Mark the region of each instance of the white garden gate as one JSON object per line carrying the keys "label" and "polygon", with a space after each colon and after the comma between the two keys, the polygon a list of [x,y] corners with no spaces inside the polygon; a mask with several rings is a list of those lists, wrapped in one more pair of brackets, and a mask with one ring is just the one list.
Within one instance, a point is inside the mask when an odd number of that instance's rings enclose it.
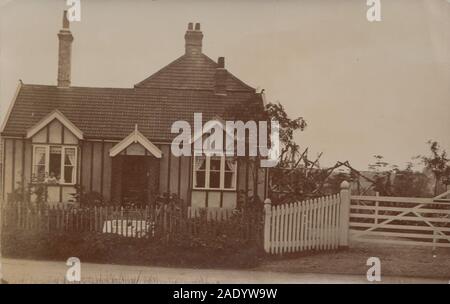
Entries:
{"label": "white garden gate", "polygon": [[266,200],[265,205],[264,248],[267,253],[278,254],[298,252],[308,250],[329,250],[348,245],[348,225],[349,203],[349,185],[345,182],[342,186],[341,192],[337,194],[284,205],[272,206],[270,200]]}

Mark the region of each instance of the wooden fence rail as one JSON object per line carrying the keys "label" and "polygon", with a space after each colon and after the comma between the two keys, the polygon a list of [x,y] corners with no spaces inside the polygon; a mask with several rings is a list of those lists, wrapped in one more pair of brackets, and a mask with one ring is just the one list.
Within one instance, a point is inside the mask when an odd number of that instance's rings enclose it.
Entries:
{"label": "wooden fence rail", "polygon": [[351,203],[350,224],[351,234],[351,241],[368,242],[385,244],[408,245],[438,247],[450,247],[450,204],[447,199],[424,198],[387,197],[376,196],[351,196]]}

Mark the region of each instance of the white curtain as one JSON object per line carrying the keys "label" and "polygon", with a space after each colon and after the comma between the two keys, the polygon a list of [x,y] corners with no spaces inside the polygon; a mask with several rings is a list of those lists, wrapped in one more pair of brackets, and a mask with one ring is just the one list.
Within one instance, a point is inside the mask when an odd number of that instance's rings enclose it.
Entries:
{"label": "white curtain", "polygon": [[36,147],[35,150],[35,165],[44,165],[45,167],[45,159],[46,149],[43,147]]}
{"label": "white curtain", "polygon": [[[205,160],[206,162],[206,158],[202,157],[195,157],[194,160],[194,167],[193,178],[194,186],[198,187],[197,182],[197,172],[205,163],[205,165],[204,168],[205,172],[202,172],[203,175],[204,173],[205,179],[205,184],[206,182],[206,165]],[[204,187],[205,185],[201,186]]]}
{"label": "white curtain", "polygon": [[195,157],[195,171],[197,171],[201,168],[204,163],[206,159],[202,157]]}
{"label": "white curtain", "polygon": [[46,148],[44,147],[35,147],[35,153],[34,158],[35,162],[34,167],[34,171],[33,173],[35,178],[39,181],[43,180],[45,178],[46,162]]}
{"label": "white curtain", "polygon": [[65,152],[66,156],[65,161],[65,167],[71,167],[72,169],[71,176],[71,180],[69,181],[64,181],[67,182],[74,182],[75,178],[75,174],[76,174],[75,170],[76,160],[75,153],[75,149],[72,148],[68,149],[66,147]]}
{"label": "white curtain", "polygon": [[73,149],[66,149],[66,154],[67,158],[66,159],[66,165],[76,166],[75,165],[75,150]]}
{"label": "white curtain", "polygon": [[237,173],[236,171],[237,167],[237,163],[235,159],[226,159],[226,163],[228,167],[233,172],[232,177],[231,183],[231,187],[234,187],[236,182],[236,177]]}

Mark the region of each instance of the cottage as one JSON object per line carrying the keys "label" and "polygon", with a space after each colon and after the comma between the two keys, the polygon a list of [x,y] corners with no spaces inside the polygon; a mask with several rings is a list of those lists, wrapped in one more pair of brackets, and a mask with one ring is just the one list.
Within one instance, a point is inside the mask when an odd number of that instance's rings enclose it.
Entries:
{"label": "cottage", "polygon": [[63,27],[58,34],[59,44],[57,85],[43,85],[27,84],[20,82],[2,128],[4,181],[2,187],[3,199],[21,184],[45,183],[47,190],[46,198],[49,203],[66,202],[72,199],[78,184],[87,192],[99,192],[105,201],[151,203],[159,193],[175,193],[188,205],[232,208],[236,205],[239,193],[244,190],[251,196],[257,193],[260,198],[265,198],[267,174],[266,169],[251,170],[247,162],[226,157],[186,156],[175,157],[169,148],[175,135],[170,132],[172,123],[178,120],[193,121],[194,113],[201,113],[205,121],[225,114],[227,108],[242,102],[263,102],[262,95],[227,71],[222,56],[217,63],[201,52],[203,36],[199,23],[189,24],[185,36],[185,54],[131,88],[113,88],[79,87],[71,85],[71,46],[74,40],[67,20],[64,16]]}

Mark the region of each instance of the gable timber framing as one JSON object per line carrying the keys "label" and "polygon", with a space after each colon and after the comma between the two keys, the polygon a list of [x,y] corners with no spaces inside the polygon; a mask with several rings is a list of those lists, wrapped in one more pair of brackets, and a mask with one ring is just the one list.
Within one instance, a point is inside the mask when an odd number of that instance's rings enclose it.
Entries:
{"label": "gable timber framing", "polygon": [[[233,133],[227,132],[229,131],[226,127],[226,121],[219,116],[215,116],[211,121],[206,122],[204,126],[190,138],[189,144],[194,147],[194,152],[201,152],[195,150],[195,143],[199,140],[201,140],[201,146],[203,152],[203,136],[210,134],[212,129],[217,127],[222,130],[224,136],[224,144],[222,153],[226,153],[224,152],[228,150],[226,145],[229,141],[229,137],[234,143],[235,138]],[[218,151],[213,151],[214,153]],[[207,152],[213,152],[209,151]]]}
{"label": "gable timber framing", "polygon": [[145,137],[138,129],[136,124],[135,130],[120,142],[110,149],[110,156],[113,157],[117,155],[134,143],[138,143],[142,145],[145,149],[157,158],[162,158],[162,154],[161,150]]}
{"label": "gable timber framing", "polygon": [[31,138],[33,136],[49,124],[54,120],[58,120],[61,124],[73,133],[79,140],[83,140],[83,132],[77,127],[66,117],[59,111],[55,110],[49,114],[31,128],[27,131],[27,138]]}

